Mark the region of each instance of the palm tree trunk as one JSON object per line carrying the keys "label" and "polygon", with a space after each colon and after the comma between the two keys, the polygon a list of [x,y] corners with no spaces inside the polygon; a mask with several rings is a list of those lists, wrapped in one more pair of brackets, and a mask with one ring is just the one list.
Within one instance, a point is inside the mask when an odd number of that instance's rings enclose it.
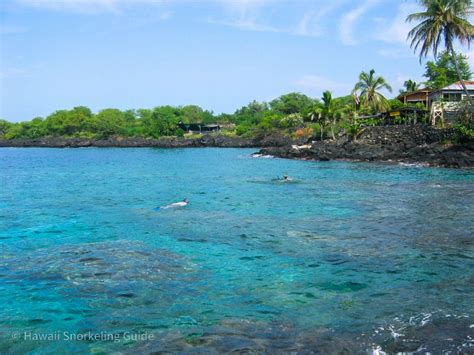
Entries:
{"label": "palm tree trunk", "polygon": [[331,131],[333,140],[335,140],[336,139],[334,131],[335,126],[336,122],[336,118],[334,116],[333,120],[333,124],[331,128]]}
{"label": "palm tree trunk", "polygon": [[459,65],[459,64],[456,58],[456,54],[452,45],[450,45],[449,48],[449,50],[451,54],[453,63],[454,63],[457,74],[460,80],[461,85],[470,103],[472,104],[472,101],[468,90],[462,77],[461,76]]}

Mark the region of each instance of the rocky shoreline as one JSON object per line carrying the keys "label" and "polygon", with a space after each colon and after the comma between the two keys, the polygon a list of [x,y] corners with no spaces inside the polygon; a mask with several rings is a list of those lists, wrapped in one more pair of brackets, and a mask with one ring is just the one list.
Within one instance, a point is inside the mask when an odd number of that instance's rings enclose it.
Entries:
{"label": "rocky shoreline", "polygon": [[455,138],[455,131],[451,129],[438,129],[423,125],[409,126],[369,127],[354,141],[345,136],[333,141],[321,141],[299,146],[295,145],[280,147],[269,147],[261,149],[257,154],[277,156],[282,158],[327,161],[332,160],[400,162],[421,164],[429,166],[460,168],[474,167],[474,140],[453,144],[451,140]]}
{"label": "rocky shoreline", "polygon": [[0,147],[48,147],[61,148],[106,147],[135,148],[142,147],[171,148],[213,147],[244,148],[262,148],[257,154],[268,155],[291,159],[322,160],[376,161],[418,163],[430,166],[453,167],[457,168],[474,167],[474,141],[468,140],[461,143],[451,143],[458,141],[455,130],[450,128],[442,129],[420,124],[409,126],[386,126],[366,127],[354,141],[344,134],[336,140],[314,141],[309,143],[302,140],[292,140],[285,136],[278,134],[273,134],[258,138],[231,137],[220,134],[211,134],[188,138],[170,137],[157,139],[112,137],[100,140],[80,138],[47,137],[35,139],[14,139],[10,140],[0,139]]}
{"label": "rocky shoreline", "polygon": [[105,139],[69,138],[57,137],[48,137],[33,139],[22,139],[0,140],[0,147],[38,147],[61,148],[105,147],[135,148],[142,147],[174,148],[195,147],[257,147],[252,140],[240,139],[236,139],[228,137],[218,137],[205,136],[198,138],[167,138],[157,139],[135,138],[112,137]]}
{"label": "rocky shoreline", "polygon": [[193,138],[169,137],[157,139],[152,139],[136,137],[132,138],[118,137],[112,137],[105,139],[72,138],[56,137],[46,137],[34,139],[14,139],[8,140],[4,139],[0,139],[0,147],[39,147],[64,148],[103,147],[137,148],[142,147],[171,148],[202,147],[256,148],[265,146],[270,147],[275,147],[288,145],[296,143],[281,135],[271,135],[258,139],[235,137],[231,137],[223,135],[216,135],[210,134]]}

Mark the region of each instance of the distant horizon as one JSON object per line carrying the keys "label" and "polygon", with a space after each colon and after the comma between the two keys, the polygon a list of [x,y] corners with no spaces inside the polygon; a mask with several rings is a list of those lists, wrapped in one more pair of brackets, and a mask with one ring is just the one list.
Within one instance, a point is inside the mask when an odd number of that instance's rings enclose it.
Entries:
{"label": "distant horizon", "polygon": [[[373,69],[393,86],[393,94],[383,93],[394,98],[407,79],[423,82],[424,65],[410,47],[405,37],[411,24],[404,23],[406,16],[419,9],[416,0],[393,2],[385,0],[336,0],[329,4],[322,0],[297,2],[266,0],[213,0],[198,2],[181,0],[170,2],[147,0],[78,0],[73,2],[64,0],[5,0],[0,5],[2,16],[0,26],[0,118],[12,122],[28,121],[36,117],[44,117],[58,110],[87,105],[94,113],[107,108],[125,110],[169,105],[174,106],[197,105],[215,114],[232,113],[253,100],[268,102],[286,93],[298,92],[319,100],[324,90],[330,90],[336,97],[349,95],[361,71]],[[474,68],[474,49],[459,48]]]}

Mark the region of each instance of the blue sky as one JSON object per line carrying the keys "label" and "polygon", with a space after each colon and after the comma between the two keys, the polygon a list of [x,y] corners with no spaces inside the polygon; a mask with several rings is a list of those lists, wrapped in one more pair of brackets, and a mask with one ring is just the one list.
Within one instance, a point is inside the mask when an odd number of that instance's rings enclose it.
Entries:
{"label": "blue sky", "polygon": [[[126,108],[150,108],[160,105],[196,104],[215,112],[231,112],[253,100],[268,101],[282,94],[295,91],[317,98],[327,89],[337,96],[349,93],[361,71],[373,68],[387,79],[396,93],[406,79],[422,80],[423,67],[405,40],[409,26],[404,21],[406,15],[418,9],[415,0],[311,0],[209,0],[205,1],[165,0],[2,0],[0,7],[0,59],[0,118],[12,121],[23,121],[38,116],[45,116],[56,110],[82,105],[88,106],[94,111],[109,107]],[[474,52],[465,50],[473,63]]]}

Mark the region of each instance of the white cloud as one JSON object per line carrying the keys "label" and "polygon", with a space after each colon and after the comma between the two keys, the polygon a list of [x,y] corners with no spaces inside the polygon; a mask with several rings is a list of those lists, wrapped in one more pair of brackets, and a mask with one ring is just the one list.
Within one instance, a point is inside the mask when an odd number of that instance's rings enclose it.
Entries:
{"label": "white cloud", "polygon": [[354,28],[359,18],[367,12],[368,10],[379,2],[379,0],[366,0],[359,6],[348,12],[342,16],[340,23],[339,29],[341,41],[345,44],[350,45],[354,45],[358,43],[354,38]]}
{"label": "white cloud", "polygon": [[333,2],[328,5],[322,6],[315,10],[309,11],[306,13],[304,15],[298,23],[295,28],[289,30],[288,32],[292,33],[296,35],[308,36],[317,37],[322,35],[323,31],[321,23],[324,17],[337,8],[340,5],[336,2]]}
{"label": "white cloud", "polygon": [[210,19],[206,22],[224,25],[250,31],[275,32],[281,32],[283,31],[270,25],[263,24],[259,20],[261,9],[273,0],[216,0],[217,3],[223,6],[227,14],[224,19],[217,20]]}
{"label": "white cloud", "polygon": [[294,83],[294,85],[302,89],[308,90],[312,93],[317,94],[321,94],[323,91],[328,90],[332,91],[336,95],[347,95],[352,89],[352,84],[338,82],[320,75],[306,75],[301,78]]}
{"label": "white cloud", "polygon": [[309,12],[305,14],[297,25],[294,31],[295,34],[306,35],[311,35],[309,34],[315,35],[319,35],[319,31],[317,30],[315,31],[310,29],[309,27],[312,21],[314,15],[313,12]]}
{"label": "white cloud", "polygon": [[409,14],[420,11],[421,10],[420,6],[415,3],[403,3],[398,6],[398,11],[393,21],[385,18],[376,18],[377,28],[374,38],[378,40],[390,43],[408,45],[407,38],[408,33],[414,25],[413,23],[407,23],[406,19]]}
{"label": "white cloud", "polygon": [[209,18],[206,22],[214,24],[222,25],[237,28],[243,30],[249,31],[268,32],[284,32],[284,30],[276,28],[271,26],[258,23],[253,19],[242,19],[238,20],[234,19],[226,20],[216,20]]}
{"label": "white cloud", "polygon": [[326,15],[341,5],[342,0],[335,0],[329,4],[318,1],[312,4],[311,9],[307,10],[296,24],[289,24],[286,26],[275,26],[269,23],[268,19],[264,18],[268,11],[263,11],[267,6],[276,1],[272,0],[216,0],[219,4],[223,5],[227,13],[226,19],[217,20],[210,18],[206,22],[224,25],[248,31],[273,32],[284,33],[301,36],[320,37],[323,33],[322,23]]}
{"label": "white cloud", "polygon": [[232,11],[236,11],[241,13],[245,13],[264,6],[273,1],[274,0],[216,0],[216,2],[223,5]]}
{"label": "white cloud", "polygon": [[106,12],[107,13],[120,14],[124,8],[141,4],[148,5],[162,4],[163,0],[16,0],[16,2],[22,5],[32,7],[39,9],[74,12],[86,14],[93,14]]}

